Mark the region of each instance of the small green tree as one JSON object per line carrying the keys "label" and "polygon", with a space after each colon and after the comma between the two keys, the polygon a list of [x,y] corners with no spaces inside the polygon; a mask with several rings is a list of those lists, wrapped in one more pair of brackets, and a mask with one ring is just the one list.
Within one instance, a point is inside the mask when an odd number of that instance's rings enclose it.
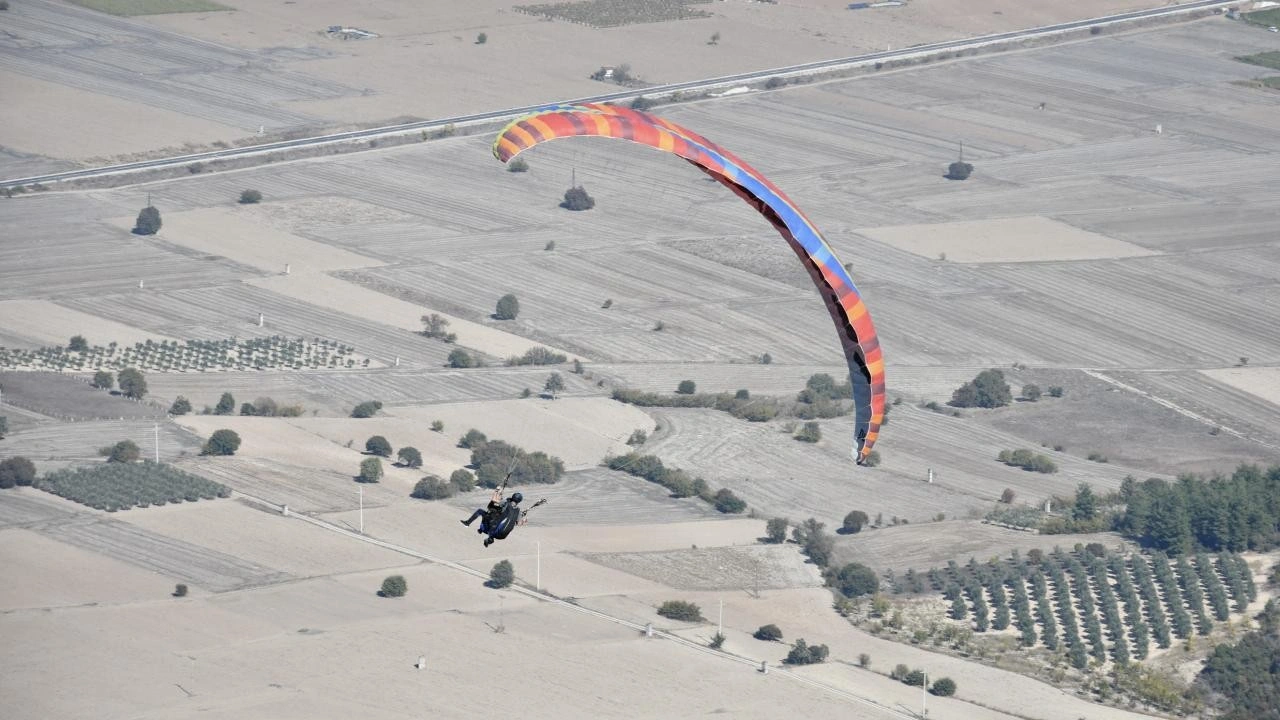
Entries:
{"label": "small green tree", "polygon": [[212,434],[201,450],[201,455],[227,456],[234,455],[240,446],[241,440],[238,434],[229,429],[219,429]]}
{"label": "small green tree", "polygon": [[385,578],[378,593],[379,596],[389,598],[395,598],[404,596],[407,592],[407,582],[402,575],[393,575]]}
{"label": "small green tree", "polygon": [[243,204],[256,204],[261,202],[262,198],[262,193],[255,189],[247,189],[241,192],[238,203]]}
{"label": "small green tree", "polygon": [[809,646],[802,638],[797,640],[784,660],[784,664],[799,665],[815,664],[824,662],[830,653],[826,645],[817,645]]}
{"label": "small green tree", "polygon": [[451,351],[447,359],[448,367],[462,369],[471,368],[476,366],[476,361],[467,351],[461,348],[457,348]]}
{"label": "small green tree", "polygon": [[1075,496],[1075,502],[1072,508],[1072,518],[1075,520],[1091,520],[1097,515],[1097,502],[1096,497],[1088,483],[1081,483],[1078,487]]}
{"label": "small green tree", "polygon": [[514,320],[518,316],[520,309],[518,298],[513,294],[509,293],[502,296],[497,302],[494,315],[495,319],[502,320]]}
{"label": "small green tree", "polygon": [[118,373],[117,382],[121,391],[125,396],[135,400],[140,399],[146,395],[147,391],[147,384],[141,372],[134,368],[126,368]]}
{"label": "small green tree", "polygon": [[521,173],[528,172],[529,166],[526,160],[522,157],[516,157],[507,164],[507,171],[515,173]]}
{"label": "small green tree", "polygon": [[974,168],[972,164],[961,161],[956,161],[949,165],[947,174],[944,176],[948,179],[955,180],[966,180],[971,174]]}
{"label": "small green tree", "polygon": [[483,44],[487,43],[487,34],[481,31],[477,36],[475,43],[478,44]]}
{"label": "small green tree", "polygon": [[965,384],[955,391],[949,404],[958,407],[970,407],[993,408],[1008,405],[1012,400],[1012,393],[1001,371],[997,369],[989,369],[981,372],[971,381]]}
{"label": "small green tree", "polygon": [[878,577],[872,569],[860,563],[849,563],[840,569],[833,578],[833,585],[843,594],[847,597],[854,598],[873,594],[878,591]]}
{"label": "small green tree", "polygon": [[175,584],[175,588],[172,594],[173,597],[184,597],[188,595],[188,585],[181,583]]}
{"label": "small green tree", "polygon": [[721,490],[717,491],[713,497],[713,504],[717,511],[726,514],[738,514],[746,511],[747,503],[738,497],[730,490],[726,488],[722,488]]}
{"label": "small green tree", "polygon": [[557,393],[563,390],[565,386],[563,379],[559,373],[552,373],[545,382],[544,386],[544,390],[550,395],[552,399],[555,399]]}
{"label": "small green tree", "polygon": [[1005,488],[1000,497],[1000,502],[1004,504],[1012,504],[1016,498],[1016,494],[1014,490],[1010,488]]}
{"label": "small green tree", "polygon": [[89,346],[85,338],[81,335],[76,335],[71,337],[68,346],[68,351],[82,352],[87,351]]}
{"label": "small green tree", "polygon": [[787,529],[790,522],[786,518],[778,517],[767,520],[766,527],[766,541],[772,544],[781,544],[785,542]]}
{"label": "small green tree", "polygon": [[450,477],[450,482],[459,492],[466,492],[475,488],[476,484],[476,479],[473,473],[466,469],[458,469],[453,472]]}
{"label": "small green tree", "polygon": [[657,613],[661,616],[680,621],[697,622],[701,622],[705,620],[701,614],[700,606],[690,602],[677,600],[665,601],[658,609]]}
{"label": "small green tree", "polygon": [[363,402],[355,406],[350,417],[363,419],[373,417],[376,413],[382,409],[383,405],[381,401],[375,400]]}
{"label": "small green tree", "polygon": [[929,692],[935,696],[948,697],[954,695],[956,689],[956,684],[950,677],[942,677],[933,682],[930,688]]}
{"label": "small green tree", "polygon": [[8,431],[7,416],[0,416],[0,439],[4,438]]}
{"label": "small green tree", "polygon": [[360,465],[360,470],[356,481],[364,483],[377,483],[383,475],[383,469],[380,458],[376,457],[364,458]]}
{"label": "small green tree", "polygon": [[455,486],[434,475],[428,475],[419,480],[411,493],[411,498],[430,500],[445,499],[453,496],[456,491]]}
{"label": "small green tree", "polygon": [[513,583],[515,578],[513,564],[508,560],[505,559],[495,564],[491,569],[489,583],[491,587],[498,588],[504,588],[509,586]]}
{"label": "small green tree", "polygon": [[846,533],[851,534],[859,532],[868,523],[869,519],[865,512],[858,510],[853,510],[846,515],[843,521],[842,530]]}
{"label": "small green tree", "polygon": [[774,624],[761,625],[753,635],[754,638],[765,641],[780,641],[783,637],[782,632],[778,626]]}
{"label": "small green tree", "polygon": [[1038,385],[1034,384],[1026,384],[1022,386],[1021,394],[1023,398],[1031,402],[1035,402],[1039,400],[1041,396],[1041,391]]}
{"label": "small green tree", "polygon": [[1061,386],[1049,386],[1049,395],[1055,398],[1059,398],[1063,397],[1064,393],[1064,388]]}
{"label": "small green tree", "polygon": [[158,232],[162,224],[160,213],[158,209],[152,206],[149,206],[142,209],[137,217],[133,233],[140,235],[152,235]]}
{"label": "small green tree", "polygon": [[407,446],[401,448],[397,453],[398,462],[402,465],[411,468],[420,468],[424,462],[420,451],[413,447]]}
{"label": "small green tree", "polygon": [[100,370],[95,372],[90,386],[100,389],[110,390],[114,385],[115,380],[114,376],[111,372],[104,370]]}
{"label": "small green tree", "polygon": [[464,449],[474,449],[487,443],[487,436],[482,432],[476,429],[472,428],[465,433],[458,441],[457,446]]}
{"label": "small green tree", "polygon": [[34,464],[27,458],[20,456],[16,456],[0,461],[0,488],[11,488],[17,486],[30,486],[35,482],[36,472]]}
{"label": "small green tree", "polygon": [[122,440],[113,446],[107,460],[108,462],[125,463],[130,463],[138,461],[141,456],[140,448],[131,440]]}
{"label": "small green tree", "polygon": [[445,429],[445,425],[443,421],[439,420],[433,420],[429,428],[434,432],[440,433]]}
{"label": "small green tree", "polygon": [[676,391],[677,394],[691,395],[696,393],[696,385],[694,381],[685,379],[678,384]]}
{"label": "small green tree", "polygon": [[923,687],[926,679],[923,671],[919,669],[913,669],[902,678],[902,682],[910,686]]}
{"label": "small green tree", "polygon": [[184,396],[179,395],[175,399],[168,412],[172,415],[184,415],[192,412],[192,406],[189,400]]}
{"label": "small green tree", "polygon": [[233,395],[229,392],[223,392],[214,409],[214,415],[228,415],[232,413],[235,407],[235,401]]}
{"label": "small green tree", "polygon": [[559,206],[572,211],[584,211],[594,208],[594,200],[585,190],[582,186],[576,186],[565,191],[563,201]]}
{"label": "small green tree", "polygon": [[867,653],[860,653],[858,657],[858,661],[859,667],[866,669],[870,669],[871,665],[871,656]]}
{"label": "small green tree", "polygon": [[381,457],[390,457],[392,452],[392,447],[388,440],[383,436],[379,435],[369,437],[365,444],[365,449],[367,453]]}

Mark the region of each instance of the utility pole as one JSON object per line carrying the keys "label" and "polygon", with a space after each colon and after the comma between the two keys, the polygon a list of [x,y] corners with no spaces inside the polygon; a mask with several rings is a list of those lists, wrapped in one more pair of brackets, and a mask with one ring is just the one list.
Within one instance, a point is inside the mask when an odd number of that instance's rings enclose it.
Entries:
{"label": "utility pole", "polygon": [[923,672],[922,697],[922,718],[927,718],[927,689],[928,685],[927,678],[927,672]]}

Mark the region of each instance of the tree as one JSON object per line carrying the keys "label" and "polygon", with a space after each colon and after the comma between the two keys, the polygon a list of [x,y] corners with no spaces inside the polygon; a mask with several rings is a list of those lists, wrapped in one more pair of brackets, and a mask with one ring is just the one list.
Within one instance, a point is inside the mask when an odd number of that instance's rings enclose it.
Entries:
{"label": "tree", "polygon": [[1096,498],[1090,486],[1086,483],[1081,483],[1078,487],[1075,497],[1075,503],[1072,509],[1072,518],[1075,520],[1091,520],[1095,517],[1097,512],[1096,503]]}
{"label": "tree", "polygon": [[450,477],[450,482],[459,492],[466,492],[475,488],[476,484],[476,478],[469,470],[463,469],[458,469],[453,472]]}
{"label": "tree", "polygon": [[511,585],[515,578],[514,569],[512,563],[505,559],[495,564],[491,569],[489,585],[494,588],[505,588]]}
{"label": "tree", "polygon": [[374,416],[378,411],[382,409],[383,405],[380,400],[371,400],[359,404],[354,407],[350,417],[357,418],[369,418]]}
{"label": "tree", "polygon": [[560,207],[573,211],[584,211],[594,208],[594,200],[585,190],[582,186],[576,186],[566,190],[564,194],[564,199]]}
{"label": "tree", "polygon": [[458,442],[457,446],[464,449],[473,449],[478,447],[487,443],[487,436],[482,432],[473,428],[466,432]]}
{"label": "tree", "polygon": [[214,409],[214,415],[229,415],[235,407],[235,401],[233,395],[229,392],[224,392],[221,396]]}
{"label": "tree", "polygon": [[738,497],[730,490],[726,488],[721,488],[713,497],[715,509],[721,513],[730,514],[738,514],[746,511],[747,503]]}
{"label": "tree", "polygon": [[691,395],[696,393],[696,385],[694,381],[685,379],[678,384],[676,391],[677,394]]}
{"label": "tree", "polygon": [[0,488],[11,488],[17,486],[30,486],[35,482],[36,470],[34,464],[26,458],[21,456],[16,456],[0,461]]}
{"label": "tree", "polygon": [[98,370],[94,375],[90,386],[100,389],[110,390],[114,386],[115,378],[109,371],[103,370]]}
{"label": "tree", "polygon": [[782,639],[783,635],[780,629],[776,624],[767,624],[759,627],[757,631],[753,634],[754,638],[765,641],[777,641]]}
{"label": "tree", "polygon": [[417,499],[432,500],[451,498],[457,490],[453,484],[447,483],[437,476],[429,475],[419,479],[411,493],[411,497]]}
{"label": "tree", "polygon": [[821,440],[821,431],[819,423],[815,421],[806,421],[802,427],[794,436],[795,439],[805,442],[816,443]]}
{"label": "tree", "polygon": [[410,446],[405,446],[398,451],[397,457],[401,465],[411,468],[420,468],[423,463],[423,459],[419,450]]}
{"label": "tree", "polygon": [[122,440],[113,446],[107,460],[108,462],[125,463],[130,463],[138,461],[141,455],[138,445],[131,440]]}
{"label": "tree", "polygon": [[368,483],[377,483],[383,475],[383,469],[380,458],[376,457],[370,457],[365,459],[361,462],[359,475],[357,477],[357,482]]}
{"label": "tree", "polygon": [[513,320],[518,316],[520,309],[518,299],[514,294],[509,293],[502,296],[497,302],[494,315],[495,319],[502,320]]}
{"label": "tree", "polygon": [[69,351],[83,352],[88,350],[89,346],[85,338],[81,335],[76,335],[71,337],[68,346]]}
{"label": "tree", "polygon": [[516,157],[507,164],[507,171],[515,173],[521,173],[529,171],[529,166],[526,160],[522,157]]}
{"label": "tree", "polygon": [[993,408],[1008,405],[1012,400],[1011,391],[1001,371],[996,369],[989,369],[981,372],[971,381],[965,384],[955,391],[949,404],[958,407],[970,407]]}
{"label": "tree", "polygon": [[1064,388],[1061,386],[1049,386],[1049,395],[1054,398],[1059,398],[1063,397],[1064,392]]}
{"label": "tree", "polygon": [[262,201],[262,193],[255,189],[246,189],[240,194],[238,203],[243,204],[256,204]]}
{"label": "tree", "polygon": [[809,646],[801,637],[793,645],[784,662],[785,664],[799,665],[812,664],[824,662],[830,652],[826,645]]}
{"label": "tree", "polygon": [[241,405],[239,414],[242,416],[253,416],[259,414],[257,409],[254,404],[246,402]]}
{"label": "tree", "polygon": [[436,338],[441,339],[448,343],[456,341],[456,334],[447,331],[450,321],[446,318],[436,313],[431,313],[420,318],[424,325],[423,335],[430,338]]}
{"label": "tree", "polygon": [[8,431],[7,416],[0,416],[0,439],[3,439]]}
{"label": "tree", "polygon": [[192,410],[192,406],[189,400],[184,396],[179,395],[175,399],[168,412],[173,415],[184,415],[190,413]]}
{"label": "tree", "polygon": [[136,220],[133,233],[140,235],[154,235],[161,227],[162,223],[160,213],[156,207],[148,206],[141,210]]}
{"label": "tree", "polygon": [[766,537],[768,543],[775,544],[780,544],[785,542],[787,529],[789,522],[786,518],[779,517],[768,520],[766,524]]}
{"label": "tree", "polygon": [[188,592],[188,585],[181,583],[175,584],[175,588],[172,594],[175,597],[183,597],[187,596]]}
{"label": "tree", "polygon": [[857,533],[868,523],[869,519],[865,512],[858,510],[852,510],[844,517],[842,528],[843,532],[850,534]]}
{"label": "tree", "polygon": [[709,45],[717,45],[721,37],[721,35],[718,31],[713,33],[708,42]]}
{"label": "tree", "polygon": [[463,369],[475,367],[476,363],[475,359],[465,350],[461,348],[456,348],[450,352],[447,361],[449,367]]}
{"label": "tree", "polygon": [[403,576],[399,575],[385,577],[378,595],[382,597],[390,598],[403,597],[407,592],[407,582]]}
{"label": "tree", "polygon": [[929,692],[935,696],[948,697],[954,695],[956,688],[956,683],[948,677],[942,677],[933,682]]}
{"label": "tree", "polygon": [[201,450],[201,455],[214,455],[227,456],[234,455],[240,446],[241,440],[238,434],[229,429],[219,429],[212,434]]}
{"label": "tree", "polygon": [[562,376],[558,373],[552,373],[545,382],[544,386],[544,390],[549,393],[552,399],[555,399],[556,394],[564,389],[565,385]]}
{"label": "tree", "polygon": [[475,43],[478,44],[485,44],[487,41],[487,34],[481,31],[477,36]]}
{"label": "tree", "polygon": [[365,449],[367,453],[381,457],[390,457],[392,452],[392,447],[388,440],[383,436],[379,435],[369,437],[365,444]]}
{"label": "tree", "polygon": [[1038,385],[1034,384],[1025,384],[1022,388],[1021,393],[1022,397],[1031,402],[1035,402],[1039,400],[1041,396],[1041,391]]}
{"label": "tree", "polygon": [[949,165],[947,174],[944,176],[948,179],[955,180],[966,180],[971,174],[974,168],[972,164],[961,161],[956,161]]}
{"label": "tree", "polygon": [[434,432],[443,432],[445,425],[443,421],[439,420],[434,420],[431,424],[430,429]]}
{"label": "tree", "polygon": [[141,372],[134,368],[126,368],[118,373],[117,382],[121,391],[125,396],[135,400],[140,399],[146,395],[147,391],[147,384]]}
{"label": "tree", "polygon": [[833,585],[847,597],[853,598],[873,594],[878,590],[878,577],[872,569],[860,563],[848,563],[835,574]]}
{"label": "tree", "polygon": [[685,601],[673,600],[664,602],[658,609],[657,613],[661,616],[680,621],[699,622],[704,621],[699,605]]}

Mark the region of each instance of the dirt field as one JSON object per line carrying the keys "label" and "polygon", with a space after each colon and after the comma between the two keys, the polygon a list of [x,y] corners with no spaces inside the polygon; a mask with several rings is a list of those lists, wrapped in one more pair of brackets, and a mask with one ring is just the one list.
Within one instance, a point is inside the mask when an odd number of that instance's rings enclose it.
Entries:
{"label": "dirt field", "polygon": [[125,324],[81,312],[44,300],[0,300],[0,322],[6,327],[5,334],[26,341],[21,347],[65,346],[72,336],[81,335],[92,345],[107,345],[113,342],[126,346],[149,340],[158,342],[176,339],[162,335],[147,333]]}
{"label": "dirt field", "polygon": [[995,220],[861,229],[859,233],[869,238],[924,257],[964,263],[993,262],[1038,262],[1148,256],[1156,253],[1139,246],[1081,230],[1043,217],[1020,217]]}

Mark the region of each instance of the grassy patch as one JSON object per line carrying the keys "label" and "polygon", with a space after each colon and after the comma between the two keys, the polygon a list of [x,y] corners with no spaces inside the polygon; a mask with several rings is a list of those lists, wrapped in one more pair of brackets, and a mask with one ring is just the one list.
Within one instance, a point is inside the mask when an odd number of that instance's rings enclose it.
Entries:
{"label": "grassy patch", "polygon": [[1268,51],[1246,56],[1241,56],[1234,58],[1238,61],[1271,69],[1280,70],[1280,51]]}
{"label": "grassy patch", "polygon": [[94,10],[117,16],[136,16],[161,14],[234,10],[234,8],[206,0],[71,0],[72,3]]}
{"label": "grassy patch", "polygon": [[1280,26],[1280,8],[1272,8],[1243,14],[1243,18],[1249,23],[1268,27],[1271,26]]}
{"label": "grassy patch", "polygon": [[1280,76],[1274,76],[1259,79],[1236,81],[1235,84],[1247,87],[1272,89],[1273,90],[1280,90]]}
{"label": "grassy patch", "polygon": [[40,489],[70,500],[101,510],[113,511],[139,507],[229,496],[230,490],[226,486],[180,470],[168,465],[147,462],[138,464],[122,463],[106,463],[85,468],[61,470],[49,474],[38,480],[36,486]]}

